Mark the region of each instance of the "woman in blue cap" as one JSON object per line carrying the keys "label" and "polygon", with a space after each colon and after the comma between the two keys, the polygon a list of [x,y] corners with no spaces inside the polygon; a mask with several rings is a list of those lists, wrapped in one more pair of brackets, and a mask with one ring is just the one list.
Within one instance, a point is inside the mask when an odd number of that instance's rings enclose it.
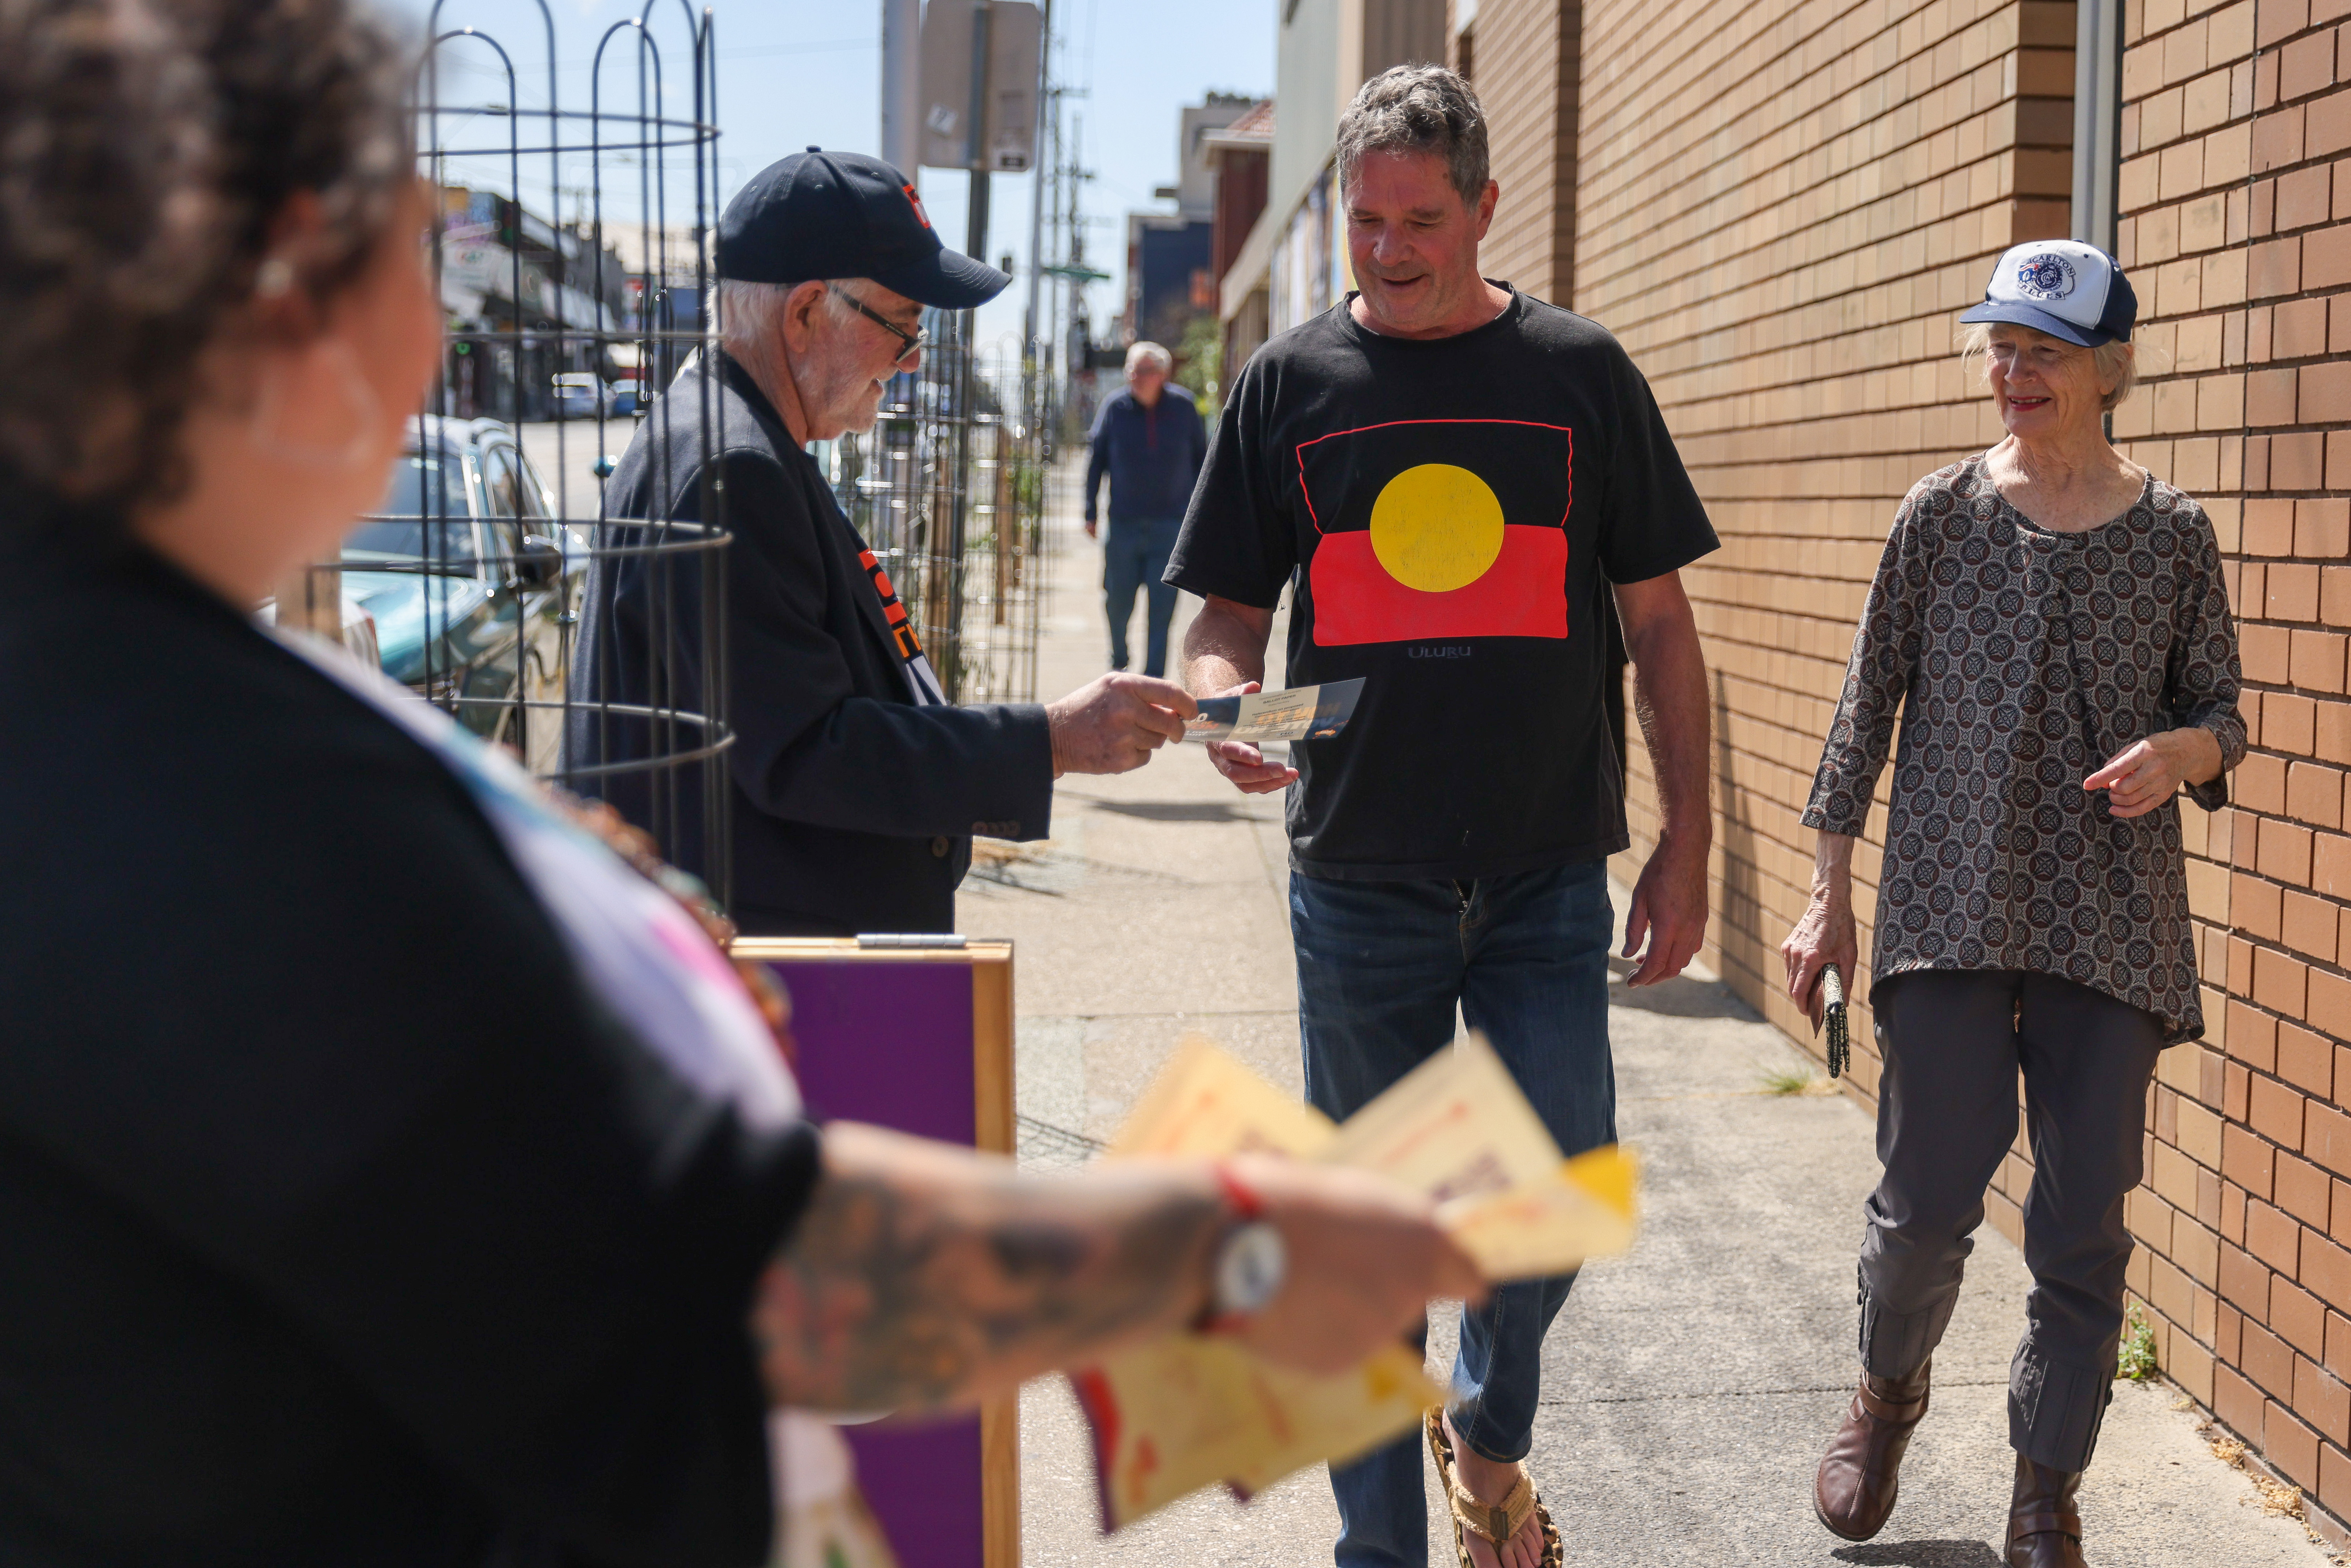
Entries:
{"label": "woman in blue cap", "polygon": [[2012,1145],[2021,1069],[2035,1173],[2023,1211],[2025,1258],[2035,1277],[2009,1388],[2010,1437],[2017,1458],[2005,1560],[2015,1568],[2065,1568],[2084,1563],[2074,1497],[2111,1395],[2129,1251],[2124,1200],[2141,1177],[2145,1096],[2160,1051],[2203,1033],[2177,792],[2212,810],[2227,802],[2224,771],[2243,757],[2237,644],[2212,526],[2195,500],[2132,463],[2109,443],[2104,418],[2133,388],[2135,293],[2111,256],[2080,242],[2039,240],[2003,254],[1963,339],[2008,432],[1999,444],[1921,479],[1901,503],[1869,594],[1803,821],[1819,831],[1812,902],[1782,947],[1790,996],[1819,1019],[1823,967],[1853,976],[1858,957],[1849,867],[1901,709],[1869,993],[1883,1055],[1877,1142],[1885,1176],[1866,1204],[1859,1263],[1861,1384],[1816,1475],[1815,1511],[1831,1531],[1852,1541],[1874,1536],[1893,1511],[1903,1449],[1928,1405],[1929,1359],[1949,1320],[1988,1185]]}

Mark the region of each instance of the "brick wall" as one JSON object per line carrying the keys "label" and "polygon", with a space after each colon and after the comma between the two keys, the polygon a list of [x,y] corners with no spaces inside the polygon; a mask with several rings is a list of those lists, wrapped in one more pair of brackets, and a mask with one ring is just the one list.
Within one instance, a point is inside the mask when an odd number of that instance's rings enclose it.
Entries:
{"label": "brick wall", "polygon": [[[1716,917],[1705,959],[1782,1029],[1810,1034],[1781,993],[1777,946],[1806,900],[1813,836],[1798,825],[1865,592],[1897,498],[1917,476],[1999,437],[1989,406],[1955,364],[1951,333],[2001,248],[2069,228],[2073,5],[2030,1],[1583,0],[1579,49],[1558,56],[1581,112],[1543,108],[1561,0],[1487,0],[1476,25],[1475,73],[1491,110],[1506,204],[1491,244],[1530,280],[1544,244],[1572,244],[1574,307],[1616,330],[1649,377],[1725,547],[1687,573],[1715,691]],[[2219,530],[2241,629],[2252,750],[2227,810],[2182,810],[2210,1038],[2166,1052],[2150,1099],[2147,1184],[2131,1197],[2132,1292],[2151,1312],[2163,1369],[2313,1497],[2321,1531],[2340,1537],[2351,1500],[2351,0],[2128,0],[2117,248],[2141,295],[2143,390],[2116,415],[2116,437],[2134,458],[2202,498]],[[1990,1218],[2013,1238],[2031,1167],[2020,1145],[1995,1179]],[[1635,868],[1656,823],[1646,757],[1629,757]],[[1510,204],[1563,147],[1576,183],[1552,206]],[[1878,1080],[1865,1004],[1858,1005],[1852,1091],[1867,1103]],[[1882,841],[1869,837],[1855,857],[1865,955]]]}
{"label": "brick wall", "polygon": [[[1724,542],[1722,550],[1684,574],[1705,642],[1715,695],[1716,915],[1705,959],[1775,1023],[1810,1035],[1782,994],[1777,946],[1807,898],[1813,835],[1798,824],[1868,583],[1898,498],[1919,476],[1997,437],[1989,405],[1967,385],[1952,353],[1954,317],[1980,295],[1991,258],[2012,242],[2065,233],[2070,180],[2073,6],[2030,0],[1771,0],[1738,8],[1717,0],[1586,0],[1575,306],[1616,331],[1648,376]],[[1855,859],[1866,955],[1885,821],[1881,808]],[[1656,819],[1646,754],[1628,758],[1637,853],[1648,846]],[[1853,1087],[1873,1096],[1878,1071],[1865,1004],[1856,1009]],[[2011,1160],[1992,1198],[2011,1230],[2025,1167]]]}
{"label": "brick wall", "polygon": [[2351,876],[2341,769],[2351,761],[2351,703],[2346,703],[2346,633],[2351,616],[2351,363],[2328,363],[2351,336],[2351,89],[2344,0],[2265,0],[2193,9],[2170,0],[2126,9],[2118,251],[2152,308],[2147,340],[2172,361],[2150,396],[2117,414],[2117,435],[2138,460],[2206,497],[2230,555],[2247,679],[2244,710],[2254,749],[2236,778],[2234,808],[2212,820],[2190,869],[2209,987],[2210,1039],[2168,1053],[2155,1098],[2149,1184],[2132,1198],[2131,1223],[2141,1242],[2130,1282],[2155,1312],[2165,1369],[2338,1519],[2351,1511],[2351,1122],[2340,1107],[2351,1092],[2351,1000],[2343,925]]}
{"label": "brick wall", "polygon": [[1493,225],[1480,252],[1481,267],[1488,277],[1506,279],[1535,297],[1564,304],[1573,296],[1577,175],[1575,160],[1581,0],[1484,0],[1472,28],[1471,76],[1489,119],[1492,174],[1501,192]]}

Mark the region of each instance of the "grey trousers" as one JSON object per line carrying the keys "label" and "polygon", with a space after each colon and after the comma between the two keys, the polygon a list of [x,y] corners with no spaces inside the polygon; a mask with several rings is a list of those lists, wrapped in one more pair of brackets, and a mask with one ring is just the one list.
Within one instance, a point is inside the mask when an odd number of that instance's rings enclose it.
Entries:
{"label": "grey trousers", "polygon": [[2162,1041],[2154,1016],[2077,983],[2033,972],[1928,970],[1896,976],[1876,988],[1877,1037],[1884,1054],[1876,1140],[1885,1176],[1865,1206],[1865,1227],[1859,1261],[1860,1353],[1865,1370],[1885,1377],[1907,1376],[1928,1360],[1949,1325],[1986,1191],[2017,1131],[2016,1076],[2022,1069],[2034,1175],[2023,1208],[2024,1256],[2035,1281],[2026,1301],[2027,1329],[2011,1366],[2009,1406],[2011,1447],[2032,1460],[2067,1472],[2086,1469],[2112,1392],[2130,1239],[2124,1222],[2125,1196],[2140,1181],[2146,1096]]}

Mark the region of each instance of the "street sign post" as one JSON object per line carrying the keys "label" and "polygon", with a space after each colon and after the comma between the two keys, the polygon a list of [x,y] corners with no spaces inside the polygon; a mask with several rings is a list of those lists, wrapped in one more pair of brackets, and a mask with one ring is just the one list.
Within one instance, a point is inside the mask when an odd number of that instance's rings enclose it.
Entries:
{"label": "street sign post", "polygon": [[[924,166],[986,172],[1022,172],[1031,168],[1035,154],[1042,40],[1042,16],[1032,0],[928,0],[921,34],[920,162]],[[986,77],[975,92],[975,57],[985,52]],[[982,12],[986,35],[978,37]]]}

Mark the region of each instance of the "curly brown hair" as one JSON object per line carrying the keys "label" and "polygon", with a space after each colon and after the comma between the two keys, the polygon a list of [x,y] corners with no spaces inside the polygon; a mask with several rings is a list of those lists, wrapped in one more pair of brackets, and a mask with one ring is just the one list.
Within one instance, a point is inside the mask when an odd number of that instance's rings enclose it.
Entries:
{"label": "curly brown hair", "polygon": [[381,239],[414,163],[406,96],[413,49],[361,0],[0,0],[0,486],[123,514],[171,498],[186,482],[177,438],[199,387],[204,352],[246,320],[274,219],[298,192],[319,202],[325,243],[308,254],[295,286],[321,302],[351,278]]}

